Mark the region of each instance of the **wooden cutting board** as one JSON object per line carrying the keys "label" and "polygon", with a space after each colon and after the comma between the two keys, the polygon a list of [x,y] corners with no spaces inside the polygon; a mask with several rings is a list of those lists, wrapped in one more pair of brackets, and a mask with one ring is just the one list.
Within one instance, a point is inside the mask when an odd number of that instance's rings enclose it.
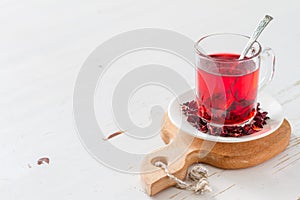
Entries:
{"label": "wooden cutting board", "polygon": [[155,161],[162,161],[168,164],[169,171],[177,177],[181,179],[185,178],[189,166],[195,163],[206,163],[219,168],[226,169],[237,169],[251,167],[259,164],[272,158],[284,150],[287,146],[289,144],[291,132],[291,127],[288,121],[285,119],[280,128],[265,137],[251,141],[236,143],[225,143],[209,141],[194,137],[186,133],[182,132],[170,122],[167,114],[162,129],[161,136],[163,140],[167,145],[147,155],[143,161],[141,168],[142,172],[145,172],[141,175],[142,183],[146,192],[151,196],[165,189],[175,185],[175,182],[169,179],[163,170],[154,166]]}

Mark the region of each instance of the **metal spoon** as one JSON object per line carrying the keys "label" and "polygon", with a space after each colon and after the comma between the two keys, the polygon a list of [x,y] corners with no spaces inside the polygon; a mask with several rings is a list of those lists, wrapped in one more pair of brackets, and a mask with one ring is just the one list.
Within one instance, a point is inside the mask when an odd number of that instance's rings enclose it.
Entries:
{"label": "metal spoon", "polygon": [[254,43],[258,38],[262,32],[269,23],[269,22],[274,18],[268,15],[264,15],[266,16],[261,20],[259,24],[256,28],[251,37],[248,41],[246,46],[243,50],[239,58],[239,60],[244,58],[247,54],[248,52],[251,48]]}

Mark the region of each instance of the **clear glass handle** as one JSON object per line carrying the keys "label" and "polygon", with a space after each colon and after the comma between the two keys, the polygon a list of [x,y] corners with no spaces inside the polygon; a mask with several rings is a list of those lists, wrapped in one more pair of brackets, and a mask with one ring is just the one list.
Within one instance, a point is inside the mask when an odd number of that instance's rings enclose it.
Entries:
{"label": "clear glass handle", "polygon": [[270,48],[265,48],[262,53],[261,56],[261,68],[260,70],[265,72],[263,76],[264,77],[260,79],[259,85],[259,89],[260,91],[264,89],[272,80],[274,76],[275,68],[275,55],[272,49]]}

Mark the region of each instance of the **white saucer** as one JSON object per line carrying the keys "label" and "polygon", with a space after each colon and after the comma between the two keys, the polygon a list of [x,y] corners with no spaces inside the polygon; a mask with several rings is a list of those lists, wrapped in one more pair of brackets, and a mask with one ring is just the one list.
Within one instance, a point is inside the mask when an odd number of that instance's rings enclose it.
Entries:
{"label": "white saucer", "polygon": [[261,109],[268,112],[268,116],[272,119],[268,119],[267,123],[262,130],[256,133],[250,135],[238,137],[225,137],[209,135],[198,130],[191,125],[186,121],[186,116],[184,116],[181,110],[181,104],[188,101],[195,100],[195,94],[193,90],[190,90],[173,99],[169,105],[168,112],[169,118],[174,125],[182,131],[192,135],[199,138],[206,140],[218,142],[232,143],[241,142],[245,142],[258,139],[266,136],[270,134],[280,127],[284,119],[283,111],[281,106],[278,101],[271,96],[267,94],[261,93],[258,96],[258,101],[261,105]]}

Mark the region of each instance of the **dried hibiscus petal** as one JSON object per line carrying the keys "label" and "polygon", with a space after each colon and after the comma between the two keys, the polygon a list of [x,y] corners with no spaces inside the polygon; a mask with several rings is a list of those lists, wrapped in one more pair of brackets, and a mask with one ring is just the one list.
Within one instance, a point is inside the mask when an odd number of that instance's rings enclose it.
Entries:
{"label": "dried hibiscus petal", "polygon": [[37,164],[40,165],[41,165],[45,163],[49,164],[50,163],[50,159],[46,157],[45,157],[38,159]]}
{"label": "dried hibiscus petal", "polygon": [[251,122],[245,125],[241,126],[227,126],[219,127],[213,126],[207,123],[206,121],[199,117],[198,112],[199,114],[198,109],[197,102],[194,100],[191,101],[183,103],[181,108],[184,115],[187,116],[187,121],[194,127],[202,132],[212,135],[227,137],[238,137],[246,135],[249,135],[262,130],[263,126],[267,124],[267,120],[271,118],[267,117],[268,112],[261,112],[260,105],[261,104],[257,103],[256,114]]}
{"label": "dried hibiscus petal", "polygon": [[118,131],[116,132],[115,132],[110,135],[105,139],[103,140],[108,140],[122,134],[126,132],[124,131]]}

